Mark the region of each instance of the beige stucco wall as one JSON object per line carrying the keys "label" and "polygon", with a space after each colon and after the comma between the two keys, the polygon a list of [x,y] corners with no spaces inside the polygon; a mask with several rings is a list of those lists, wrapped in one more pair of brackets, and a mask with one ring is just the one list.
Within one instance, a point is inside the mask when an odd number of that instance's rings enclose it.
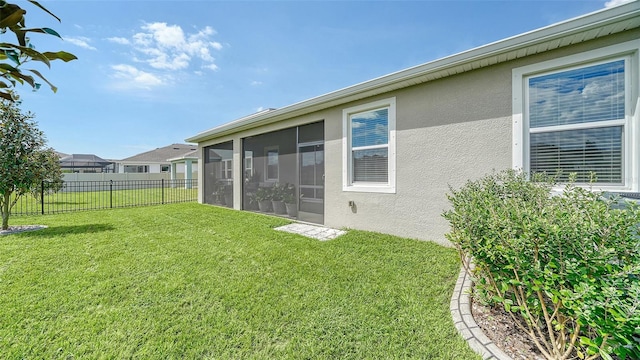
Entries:
{"label": "beige stucco wall", "polygon": [[[374,194],[342,191],[342,119],[332,125],[326,125],[326,205],[325,222],[328,226],[364,229],[445,243],[444,234],[449,228],[441,214],[447,207],[446,195],[449,184],[458,187],[468,179],[496,170],[511,167],[511,75],[510,68],[497,66],[435,81],[381,96],[381,98],[396,96],[396,194]],[[357,206],[353,209],[348,206],[348,201],[354,201]],[[351,105],[370,102],[366,100]]]}
{"label": "beige stucco wall", "polygon": [[[448,225],[441,215],[448,206],[446,195],[450,185],[457,188],[469,179],[475,179],[493,171],[512,167],[512,125],[511,80],[513,68],[640,38],[640,29],[604,38],[453,76],[329,109],[202,143],[200,147],[235,139],[234,174],[241,173],[240,139],[252,135],[321,120],[325,120],[325,225],[338,228],[352,228],[376,231],[425,240],[430,240],[447,245],[444,234],[448,231]],[[396,157],[396,194],[344,192],[342,188],[343,153],[342,110],[349,107],[391,97],[396,97]],[[241,191],[241,179],[236,179],[234,203],[240,205]],[[349,201],[355,201],[355,208],[348,207]]]}

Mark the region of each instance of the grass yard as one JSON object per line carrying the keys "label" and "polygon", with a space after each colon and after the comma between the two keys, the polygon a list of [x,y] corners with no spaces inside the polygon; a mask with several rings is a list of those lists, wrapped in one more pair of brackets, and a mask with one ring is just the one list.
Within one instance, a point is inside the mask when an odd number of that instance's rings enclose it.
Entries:
{"label": "grass yard", "polygon": [[287,220],[191,203],[160,206],[72,213],[33,217],[13,217],[9,224],[46,224],[49,229],[0,237],[0,359],[111,359],[115,358],[166,359],[390,359],[403,358],[430,359],[480,359],[456,332],[449,313],[450,298],[459,270],[457,255],[454,250],[434,244],[367,232],[353,231],[335,240],[323,242],[272,230],[276,226],[286,224]]}

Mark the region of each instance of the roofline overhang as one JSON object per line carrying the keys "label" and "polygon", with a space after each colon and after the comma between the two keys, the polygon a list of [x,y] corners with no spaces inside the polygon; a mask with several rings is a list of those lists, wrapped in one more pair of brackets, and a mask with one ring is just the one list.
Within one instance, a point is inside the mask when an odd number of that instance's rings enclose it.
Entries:
{"label": "roofline overhang", "polygon": [[[235,120],[207,130],[184,140],[188,142],[198,143],[249,129],[317,111],[402,88],[508,61],[542,52],[534,48],[544,44],[557,42],[556,46],[548,48],[545,51],[594,39],[640,26],[640,0],[611,8],[604,9],[481,46],[367,81],[277,109],[270,109]],[[583,33],[587,34],[600,28],[635,19],[632,24],[605,32],[599,31],[569,44],[561,45],[561,39]],[[451,69],[457,69],[452,73],[447,73]]]}
{"label": "roofline overhang", "polygon": [[196,156],[188,156],[186,157],[179,157],[167,159],[166,161],[171,162],[179,162],[189,160],[198,162],[197,161],[200,159]]}

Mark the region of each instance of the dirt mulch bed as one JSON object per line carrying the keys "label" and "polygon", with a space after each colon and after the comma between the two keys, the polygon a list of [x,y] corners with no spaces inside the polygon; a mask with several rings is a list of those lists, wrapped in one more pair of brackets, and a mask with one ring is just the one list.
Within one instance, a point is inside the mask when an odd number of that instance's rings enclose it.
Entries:
{"label": "dirt mulch bed", "polygon": [[536,347],[527,334],[515,325],[510,315],[501,307],[488,307],[473,300],[471,308],[474,319],[478,325],[484,332],[488,338],[492,340],[499,348],[515,360],[519,360],[523,359],[530,360],[545,360],[544,356],[538,351]]}

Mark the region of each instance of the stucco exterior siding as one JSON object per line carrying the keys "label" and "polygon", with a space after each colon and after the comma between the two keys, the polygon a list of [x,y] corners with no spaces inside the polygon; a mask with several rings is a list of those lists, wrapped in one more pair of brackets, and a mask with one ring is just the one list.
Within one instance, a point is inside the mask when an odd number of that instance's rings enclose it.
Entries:
{"label": "stucco exterior siding", "polygon": [[[326,122],[326,134],[327,168],[325,225],[364,229],[449,244],[443,235],[450,229],[441,215],[449,206],[446,196],[450,185],[457,189],[469,179],[476,179],[490,172],[510,168],[512,164],[512,69],[526,65],[591,50],[640,37],[639,30],[581,44],[453,76],[350,104],[346,107],[395,96],[397,101],[396,194],[342,192],[342,141],[330,140],[342,135],[341,122],[332,127],[330,121]],[[353,200],[357,206],[352,210],[347,204]]]}
{"label": "stucco exterior siding", "polygon": [[[199,143],[199,152],[207,146],[233,140],[234,144],[234,207],[240,210],[242,202],[242,176],[235,176],[243,173],[242,156],[242,138],[324,120],[325,191],[324,208],[324,224],[331,227],[369,230],[424,240],[429,240],[448,245],[444,235],[450,228],[440,214],[450,207],[446,196],[450,186],[458,188],[468,180],[478,178],[491,172],[513,167],[512,73],[515,68],[576,54],[640,38],[640,28],[605,37],[435,80],[306,114],[212,139]],[[396,182],[395,193],[378,193],[343,191],[343,109],[391,98],[396,98]],[[199,179],[201,190],[203,175]],[[202,190],[198,199],[202,203]],[[348,206],[351,200],[356,206]]]}
{"label": "stucco exterior siding", "polygon": [[[448,206],[446,195],[449,185],[457,187],[469,179],[477,178],[496,169],[510,168],[510,118],[494,119],[430,127],[401,131],[397,135],[397,194],[389,194],[342,192],[341,166],[335,169],[327,158],[327,168],[325,224],[337,228],[343,227],[364,229],[447,244],[443,236],[448,230],[448,225],[441,215]],[[339,147],[341,152],[341,143],[326,142],[326,149]],[[348,201],[354,201],[356,205],[353,211],[348,205]],[[338,176],[328,175],[338,172]]]}
{"label": "stucco exterior siding", "polygon": [[[326,201],[325,224],[329,226],[364,229],[447,244],[444,235],[448,230],[448,225],[441,215],[448,206],[446,195],[450,185],[457,187],[469,179],[475,179],[494,170],[509,168],[511,164],[511,72],[508,66],[498,66],[475,71],[386,94],[380,97],[395,97],[397,104],[396,127],[396,194],[342,192],[342,118],[331,127],[331,121],[326,121]],[[376,100],[375,98],[345,106],[350,106]],[[354,201],[356,205],[353,209],[348,206],[348,201]]]}

